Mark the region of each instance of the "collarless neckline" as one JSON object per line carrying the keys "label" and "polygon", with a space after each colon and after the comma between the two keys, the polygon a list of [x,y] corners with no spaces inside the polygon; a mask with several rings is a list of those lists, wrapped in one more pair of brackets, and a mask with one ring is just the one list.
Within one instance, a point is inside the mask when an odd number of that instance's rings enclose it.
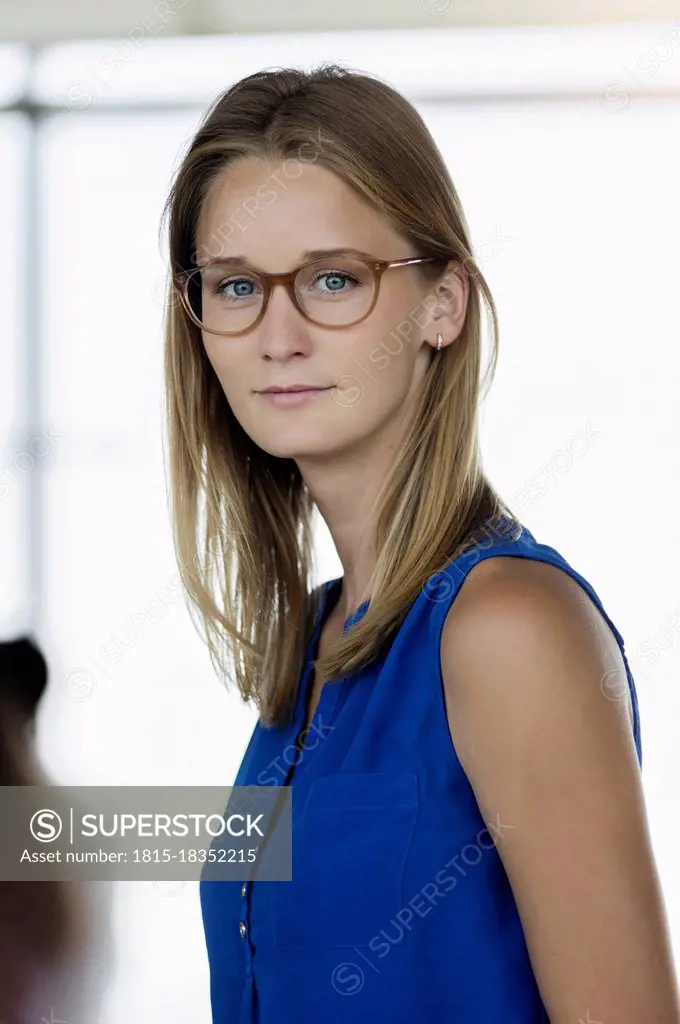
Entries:
{"label": "collarless neckline", "polygon": [[[342,576],[330,580],[326,583],[321,621],[321,627],[322,629],[336,605],[340,595],[343,577]],[[365,613],[370,603],[370,598],[364,601],[344,620],[343,627],[343,633],[347,630],[348,626],[352,624]]]}

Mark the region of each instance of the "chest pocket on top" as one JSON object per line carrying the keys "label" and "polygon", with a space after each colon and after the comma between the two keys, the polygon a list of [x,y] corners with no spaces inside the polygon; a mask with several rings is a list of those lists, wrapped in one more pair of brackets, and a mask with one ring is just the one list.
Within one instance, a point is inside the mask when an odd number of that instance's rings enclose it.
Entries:
{"label": "chest pocket on top", "polygon": [[277,948],[302,947],[367,946],[402,908],[404,867],[418,812],[417,774],[413,773],[343,773],[315,779],[311,785],[300,817],[295,819],[292,836],[292,881],[271,883],[271,920],[274,943]]}

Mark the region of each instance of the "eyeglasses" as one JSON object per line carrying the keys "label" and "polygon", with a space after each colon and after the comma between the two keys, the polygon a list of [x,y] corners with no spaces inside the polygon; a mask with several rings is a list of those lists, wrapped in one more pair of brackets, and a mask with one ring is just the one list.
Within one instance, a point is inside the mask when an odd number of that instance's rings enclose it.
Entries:
{"label": "eyeglasses", "polygon": [[309,321],[317,325],[333,329],[340,329],[353,326],[366,318],[375,307],[383,274],[389,269],[431,262],[448,263],[448,257],[411,257],[389,261],[379,260],[351,250],[338,250],[322,258],[308,262],[287,273],[269,275],[245,265],[222,260],[174,274],[173,281],[188,315],[195,324],[209,333],[232,336],[240,335],[256,326],[265,314],[273,287],[277,284],[284,285],[298,311]]}

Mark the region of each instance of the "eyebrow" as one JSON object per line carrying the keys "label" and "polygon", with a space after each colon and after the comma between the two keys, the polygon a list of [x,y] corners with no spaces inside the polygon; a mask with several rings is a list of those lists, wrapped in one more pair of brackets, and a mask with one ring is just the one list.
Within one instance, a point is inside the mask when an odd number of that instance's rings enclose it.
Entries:
{"label": "eyebrow", "polygon": [[[344,246],[342,247],[314,249],[302,251],[301,257],[304,261],[340,255],[353,255],[371,259],[378,258],[359,249]],[[217,257],[199,265],[202,269],[214,266],[235,265],[245,265],[262,272],[260,268],[243,255],[234,255],[227,257]]]}

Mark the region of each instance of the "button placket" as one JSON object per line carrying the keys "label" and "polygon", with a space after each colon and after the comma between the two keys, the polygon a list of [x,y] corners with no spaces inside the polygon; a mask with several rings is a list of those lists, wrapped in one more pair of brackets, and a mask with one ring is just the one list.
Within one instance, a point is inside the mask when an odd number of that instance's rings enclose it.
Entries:
{"label": "button placket", "polygon": [[[331,725],[341,694],[347,686],[347,680],[343,678],[334,682],[326,681],[321,689],[318,704],[306,735],[315,731],[315,727],[320,724]],[[326,620],[330,591],[341,580],[334,580],[328,587],[314,639],[313,650],[317,650],[321,627]],[[344,621],[342,633],[346,634],[351,626],[363,616],[370,603],[367,599]],[[300,771],[307,759],[304,755],[316,748],[316,743],[311,744],[308,749],[305,742],[301,747],[299,756],[291,767],[289,776]],[[308,695],[312,674],[312,659],[310,659],[305,677],[303,692],[305,700]],[[298,713],[297,741],[299,745],[302,734],[301,726],[304,715],[304,699]]]}
{"label": "button placket", "polygon": [[[308,734],[318,733],[320,743],[323,738],[322,728],[317,730],[317,726],[330,725],[338,702],[341,691],[346,684],[346,680],[342,679],[331,683],[326,681],[321,691],[317,707],[309,727]],[[300,760],[304,760],[304,754],[307,746],[303,745]],[[314,742],[309,746],[311,751],[318,743]]]}
{"label": "button placket", "polygon": [[247,978],[252,977],[252,953],[250,939],[250,934],[247,922],[248,918],[248,903],[247,899],[248,887],[248,882],[247,880],[242,883],[241,890],[241,895],[243,902],[242,910],[243,918],[239,923],[239,931],[241,936],[247,943],[245,950],[245,973]]}
{"label": "button placket", "polygon": [[[347,682],[344,678],[336,682],[323,684],[318,704],[309,729],[310,733],[319,723],[330,725],[337,707],[341,693]],[[251,946],[249,938],[249,930],[246,922],[248,914],[248,882],[244,881],[241,887],[242,909],[243,919],[239,923],[239,932],[242,938],[247,941],[246,952],[246,975],[250,977],[252,973]],[[305,676],[302,687],[302,701],[297,710],[297,743],[300,743],[302,721],[304,717],[304,697],[306,697],[312,674],[312,660],[309,659],[306,666]],[[325,620],[329,593],[327,588],[320,616],[315,627],[311,650],[316,650],[322,625]],[[290,777],[300,769],[300,764],[305,762],[304,753],[306,748],[303,743],[297,759],[290,767],[287,777],[279,785],[290,785]],[[361,617],[370,602],[366,601],[344,622],[343,631],[344,634],[357,619]],[[336,583],[340,581],[330,581]]]}
{"label": "button placket", "polygon": [[250,980],[253,976],[253,968],[251,935],[252,931],[249,916],[250,911],[248,903],[249,883],[253,879],[247,879],[242,882],[240,893],[242,900],[242,909],[241,907],[242,918],[239,922],[239,932],[241,937],[245,942],[244,950],[245,964],[245,977]]}

